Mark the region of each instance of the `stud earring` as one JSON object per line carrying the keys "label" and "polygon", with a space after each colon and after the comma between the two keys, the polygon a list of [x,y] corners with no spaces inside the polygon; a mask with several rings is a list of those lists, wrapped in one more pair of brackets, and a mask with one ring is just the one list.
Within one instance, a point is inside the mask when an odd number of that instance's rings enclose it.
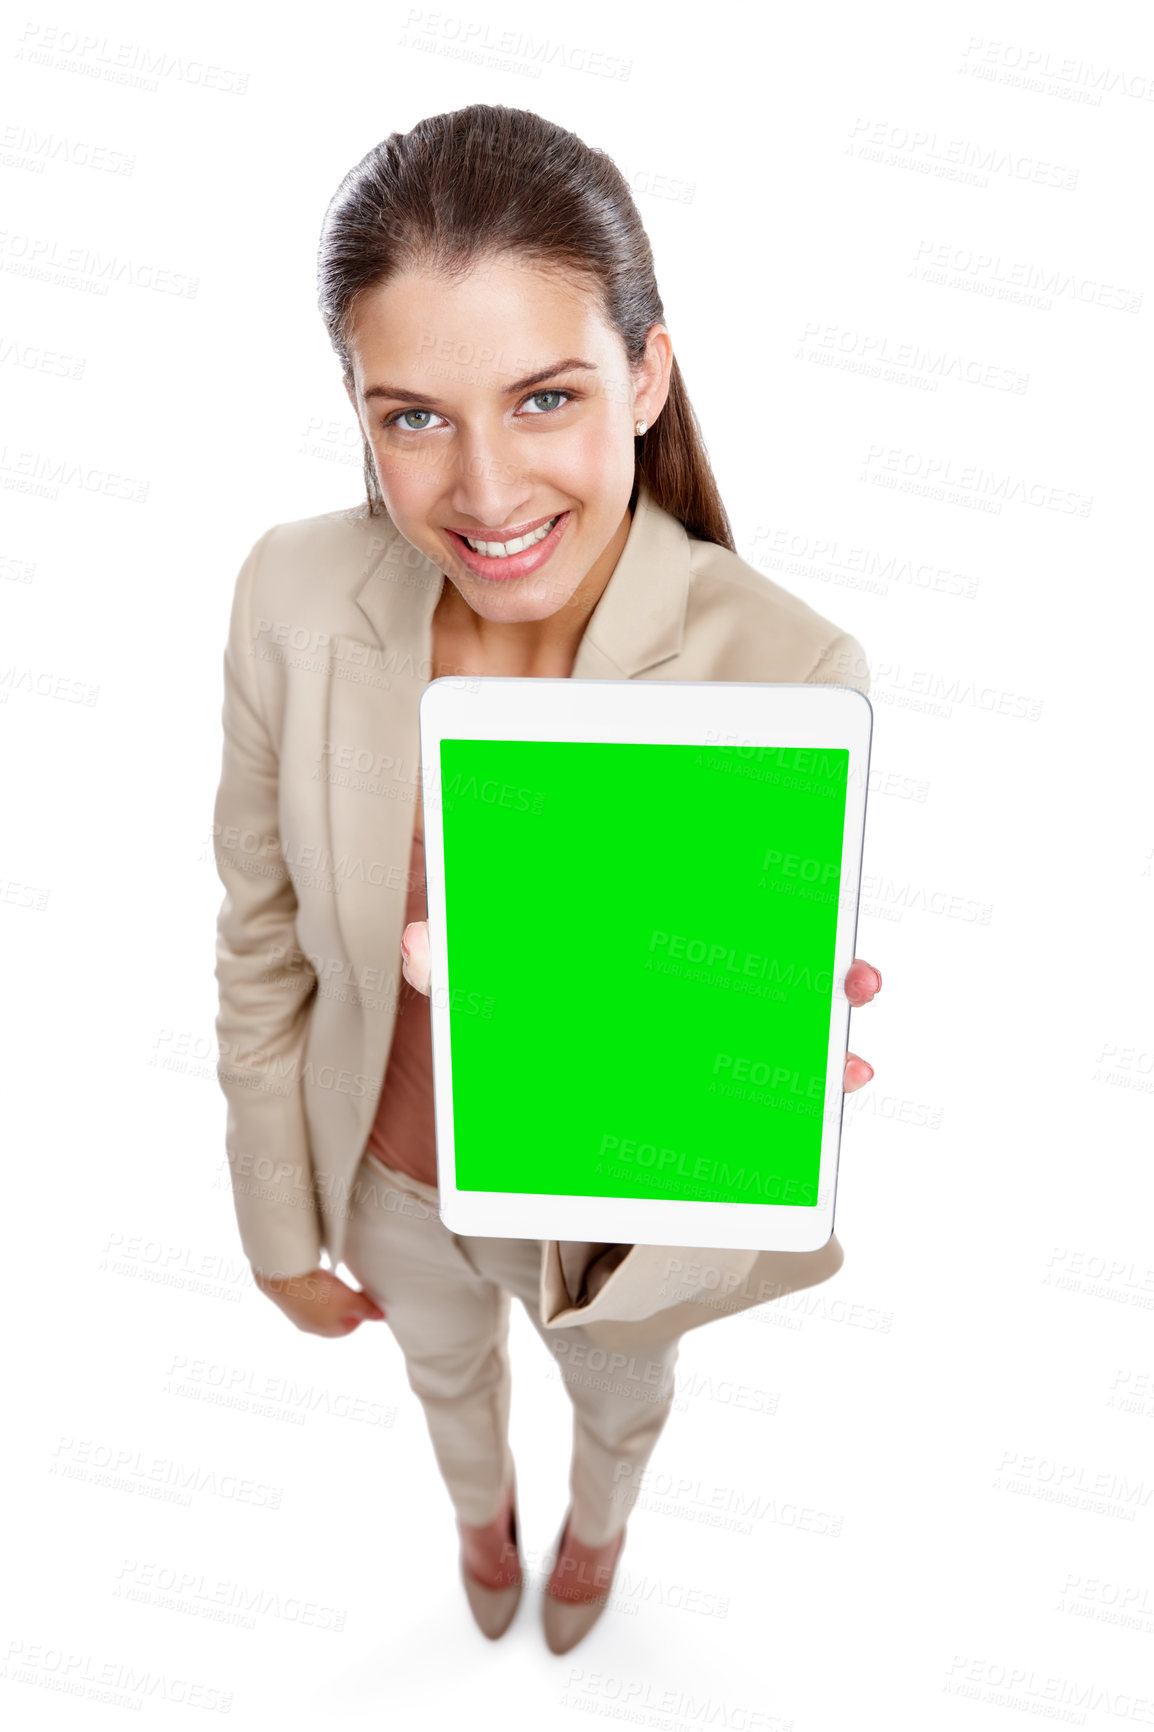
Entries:
{"label": "stud earring", "polygon": [[635,423],[635,435],[640,436],[646,432],[647,426],[647,421],[640,420]]}

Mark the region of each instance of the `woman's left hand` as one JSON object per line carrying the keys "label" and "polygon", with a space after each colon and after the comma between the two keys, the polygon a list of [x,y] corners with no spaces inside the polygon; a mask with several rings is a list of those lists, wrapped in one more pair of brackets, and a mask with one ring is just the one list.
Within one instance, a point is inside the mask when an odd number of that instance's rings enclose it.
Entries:
{"label": "woman's left hand", "polygon": [[[429,992],[430,965],[427,921],[418,921],[407,924],[402,935],[402,969],[404,976],[414,988],[427,996]],[[882,986],[880,971],[867,962],[855,958],[845,976],[845,991],[851,1006],[857,1008],[872,1002]],[[867,1061],[852,1052],[848,1052],[843,1077],[843,1090],[847,1093],[857,1091],[871,1080],[874,1073]]]}
{"label": "woman's left hand", "polygon": [[[845,981],[846,995],[851,1005],[856,1008],[869,1003],[875,998],[882,985],[880,971],[863,960],[855,958],[846,974]],[[848,1052],[843,1077],[843,1091],[849,1093],[859,1089],[871,1080],[874,1074],[873,1067],[865,1060],[852,1052]]]}

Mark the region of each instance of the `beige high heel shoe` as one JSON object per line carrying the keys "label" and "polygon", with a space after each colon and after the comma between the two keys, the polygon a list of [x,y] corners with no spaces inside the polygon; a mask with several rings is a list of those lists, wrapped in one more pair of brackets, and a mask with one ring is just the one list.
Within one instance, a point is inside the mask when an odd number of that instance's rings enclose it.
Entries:
{"label": "beige high heel shoe", "polygon": [[494,1640],[503,1635],[512,1621],[523,1593],[524,1579],[519,1552],[518,1521],[515,1479],[512,1485],[511,1542],[518,1556],[518,1580],[508,1587],[496,1589],[485,1586],[470,1575],[466,1567],[463,1545],[460,1554],[460,1569],[466,1595],[474,1620],[485,1636]]}
{"label": "beige high heel shoe", "polygon": [[[603,1593],[588,1601],[571,1602],[560,1599],[549,1592],[547,1583],[543,1596],[543,1621],[546,1643],[551,1652],[559,1655],[568,1652],[591,1630],[601,1615],[609,1599],[617,1566],[625,1541],[625,1528],[620,1533],[618,1546],[610,1567],[609,1580]],[[560,1557],[568,1527],[571,1509],[567,1513],[553,1554]]]}

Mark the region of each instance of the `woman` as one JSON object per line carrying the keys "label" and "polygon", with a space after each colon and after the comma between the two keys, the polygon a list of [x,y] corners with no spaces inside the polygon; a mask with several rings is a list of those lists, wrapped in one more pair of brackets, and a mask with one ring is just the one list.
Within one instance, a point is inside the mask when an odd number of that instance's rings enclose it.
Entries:
{"label": "woman", "polygon": [[[320,305],[364,439],[366,505],[272,528],[253,547],[238,576],[225,661],[224,754],[213,832],[225,895],[218,926],[220,1080],[229,1104],[227,1144],[238,1223],[257,1284],[300,1329],[333,1337],[385,1317],[401,1346],[457,1516],[465,1591],[479,1626],[492,1638],[508,1627],[521,1594],[506,1338],[515,1294],[554,1355],[575,1411],[571,1495],[543,1605],[548,1646],[564,1653],[590,1628],[605,1603],[639,1481],[672,1403],[679,1333],[715,1317],[828,1277],[842,1260],[835,1238],[817,1254],[696,1253],[727,1280],[655,1289],[652,1258],[672,1249],[453,1236],[437,1214],[417,702],[429,679],[446,676],[805,680],[868,685],[864,655],[855,640],[739,559],[670,342],[646,237],[622,176],[606,156],[533,113],[480,105],[429,119],[376,147],[343,181],[326,215],[319,256]],[[515,884],[494,896],[494,941],[517,944]],[[856,960],[844,984],[853,1005],[868,1003],[881,985],[876,969]],[[850,1054],[843,1087],[860,1088],[873,1071]],[[615,1348],[613,1377],[589,1372],[607,1342]],[[729,1276],[761,1275],[734,1294]],[[343,1259],[360,1288],[336,1275]]]}

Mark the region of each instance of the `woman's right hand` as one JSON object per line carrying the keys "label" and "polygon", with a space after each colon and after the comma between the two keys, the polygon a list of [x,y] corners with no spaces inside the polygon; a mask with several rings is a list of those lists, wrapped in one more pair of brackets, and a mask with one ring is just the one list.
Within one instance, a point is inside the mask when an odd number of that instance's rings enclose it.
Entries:
{"label": "woman's right hand", "polygon": [[402,972],[406,980],[417,990],[426,996],[430,996],[430,946],[427,920],[408,923],[403,931],[401,940]]}
{"label": "woman's right hand", "polygon": [[253,1269],[253,1279],[258,1288],[269,1296],[299,1329],[327,1337],[347,1336],[364,1321],[383,1320],[387,1314],[365,1291],[351,1287],[329,1269],[319,1267],[308,1273],[287,1278],[269,1279]]}

